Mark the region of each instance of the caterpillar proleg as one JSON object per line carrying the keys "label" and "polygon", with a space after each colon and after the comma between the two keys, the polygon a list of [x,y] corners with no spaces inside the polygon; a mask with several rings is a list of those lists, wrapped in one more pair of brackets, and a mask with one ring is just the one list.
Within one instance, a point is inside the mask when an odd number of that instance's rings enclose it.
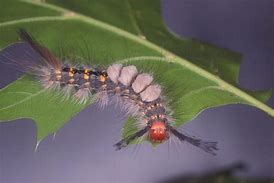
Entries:
{"label": "caterpillar proleg", "polygon": [[23,64],[17,63],[21,66],[28,72],[34,76],[41,82],[43,87],[48,90],[60,90],[65,99],[72,98],[79,103],[85,104],[93,98],[95,98],[101,106],[105,106],[112,102],[119,104],[126,113],[128,115],[138,119],[138,132],[127,136],[114,145],[117,151],[127,146],[133,141],[138,138],[145,137],[150,141],[154,143],[162,143],[168,141],[172,135],[183,142],[187,142],[211,154],[215,155],[217,150],[217,143],[204,141],[203,140],[188,136],[178,131],[173,124],[174,121],[168,104],[161,85],[155,81],[152,74],[140,72],[135,65],[124,65],[117,63],[104,67],[99,67],[83,65],[78,64],[74,65],[57,57],[47,48],[36,41],[29,33],[24,30],[20,29],[18,33],[22,41],[28,43],[34,51],[38,53],[43,58],[34,63]]}

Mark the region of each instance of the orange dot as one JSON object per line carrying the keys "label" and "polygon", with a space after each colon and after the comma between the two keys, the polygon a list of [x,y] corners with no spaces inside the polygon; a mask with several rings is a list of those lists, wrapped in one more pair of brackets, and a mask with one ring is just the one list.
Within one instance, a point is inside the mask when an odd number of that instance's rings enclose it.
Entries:
{"label": "orange dot", "polygon": [[87,73],[91,70],[85,69],[84,72],[85,74],[89,74]]}
{"label": "orange dot", "polygon": [[106,77],[105,77],[102,75],[100,75],[100,80],[101,82],[105,82],[106,81]]}

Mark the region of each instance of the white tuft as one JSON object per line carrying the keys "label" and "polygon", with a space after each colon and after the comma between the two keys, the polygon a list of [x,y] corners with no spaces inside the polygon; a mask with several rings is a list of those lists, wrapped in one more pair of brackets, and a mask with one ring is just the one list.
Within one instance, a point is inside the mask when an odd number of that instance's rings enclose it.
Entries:
{"label": "white tuft", "polygon": [[47,67],[43,67],[45,66],[42,67],[38,69],[37,68],[37,72],[36,75],[39,76],[40,80],[39,80],[44,88],[51,90],[59,90],[61,88],[60,83],[59,81],[55,81],[51,80],[51,69]]}
{"label": "white tuft", "polygon": [[140,93],[146,86],[150,85],[153,80],[153,77],[150,75],[146,73],[141,73],[143,74],[139,74],[136,78],[132,85],[133,90],[137,93]]}
{"label": "white tuft", "polygon": [[44,66],[42,67],[36,70],[38,70],[37,73],[40,73],[36,75],[41,76],[45,78],[46,80],[46,78],[49,79],[50,79],[51,73],[51,68],[45,67]]}
{"label": "white tuft", "polygon": [[42,86],[47,89],[51,89],[53,86],[55,82],[50,80],[42,80]]}
{"label": "white tuft", "polygon": [[61,83],[57,81],[45,80],[41,80],[42,85],[45,89],[52,90],[56,90],[57,91],[61,88],[60,84]]}
{"label": "white tuft", "polygon": [[100,91],[96,94],[96,98],[98,103],[101,108],[103,108],[108,105],[109,101],[109,99],[107,91]]}
{"label": "white tuft", "polygon": [[122,83],[123,85],[128,86],[129,86],[132,80],[138,73],[137,68],[135,66],[131,65],[132,66],[123,67],[122,72],[121,70],[120,78],[119,76],[118,81]]}
{"label": "white tuft", "polygon": [[115,105],[115,107],[120,107],[121,109],[124,113],[124,117],[131,116],[138,118],[139,118],[143,116],[140,111],[140,106],[136,103],[135,102],[130,100],[131,99],[126,99],[120,96],[116,95],[111,97],[111,103]]}
{"label": "white tuft", "polygon": [[150,102],[156,100],[160,95],[161,91],[161,87],[158,85],[152,85],[148,87],[141,93],[140,94],[140,95],[143,101],[148,102]]}
{"label": "white tuft", "polygon": [[79,103],[82,104],[83,104],[87,103],[91,96],[91,92],[89,88],[81,88],[83,89],[79,89],[74,95]]}
{"label": "white tuft", "polygon": [[131,101],[126,101],[126,99],[123,103],[122,107],[121,105],[122,110],[126,113],[127,116],[138,116],[139,114],[139,106],[133,102]]}
{"label": "white tuft", "polygon": [[63,100],[68,100],[73,93],[75,92],[75,88],[74,85],[66,85],[63,89],[62,87],[63,95]]}
{"label": "white tuft", "polygon": [[118,79],[120,74],[121,68],[122,70],[122,65],[120,64],[114,64],[110,66],[109,66],[107,70],[107,73],[109,77],[113,82],[117,84],[118,83]]}
{"label": "white tuft", "polygon": [[140,117],[136,119],[138,119],[136,125],[136,126],[138,129],[142,129],[146,127],[148,125],[147,122],[146,118],[142,117],[144,116],[138,116]]}

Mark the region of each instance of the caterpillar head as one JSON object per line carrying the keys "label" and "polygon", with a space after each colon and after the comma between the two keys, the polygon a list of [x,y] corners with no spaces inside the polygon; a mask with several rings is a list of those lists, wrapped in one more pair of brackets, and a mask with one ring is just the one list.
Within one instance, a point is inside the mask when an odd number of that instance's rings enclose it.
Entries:
{"label": "caterpillar head", "polygon": [[216,151],[218,150],[216,142],[203,141],[203,140],[193,137],[188,136],[183,134],[178,131],[173,127],[165,123],[164,121],[157,120],[155,121],[154,121],[149,125],[135,133],[123,139],[114,145],[116,148],[116,150],[119,150],[125,147],[132,141],[137,138],[141,137],[147,133],[150,140],[155,143],[161,143],[169,139],[169,135],[172,134],[177,137],[180,141],[184,141],[189,143],[203,150],[208,153],[213,154],[211,155],[216,155]]}
{"label": "caterpillar head", "polygon": [[151,126],[149,130],[149,138],[152,142],[161,143],[169,138],[169,133],[165,123],[162,121],[158,120],[153,122],[152,122]]}

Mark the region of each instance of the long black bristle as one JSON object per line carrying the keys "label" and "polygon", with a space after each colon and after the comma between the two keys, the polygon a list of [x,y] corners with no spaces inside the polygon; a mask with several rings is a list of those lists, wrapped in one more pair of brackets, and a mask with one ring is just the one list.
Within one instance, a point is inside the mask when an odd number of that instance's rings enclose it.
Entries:
{"label": "long black bristle", "polygon": [[113,145],[116,147],[116,150],[119,150],[125,147],[131,142],[135,139],[140,137],[144,135],[148,130],[150,128],[146,127],[145,128],[123,139],[117,143]]}
{"label": "long black bristle", "polygon": [[211,154],[213,155],[217,155],[216,151],[218,150],[217,146],[217,142],[213,142],[205,141],[191,137],[185,135],[181,133],[172,127],[169,127],[170,130],[179,140],[188,142],[189,143],[197,147],[198,147],[206,152]]}
{"label": "long black bristle", "polygon": [[41,57],[49,64],[55,68],[60,68],[60,60],[47,48],[38,43],[27,31],[21,28],[18,30],[18,34],[22,40],[26,42],[37,52],[38,52]]}

